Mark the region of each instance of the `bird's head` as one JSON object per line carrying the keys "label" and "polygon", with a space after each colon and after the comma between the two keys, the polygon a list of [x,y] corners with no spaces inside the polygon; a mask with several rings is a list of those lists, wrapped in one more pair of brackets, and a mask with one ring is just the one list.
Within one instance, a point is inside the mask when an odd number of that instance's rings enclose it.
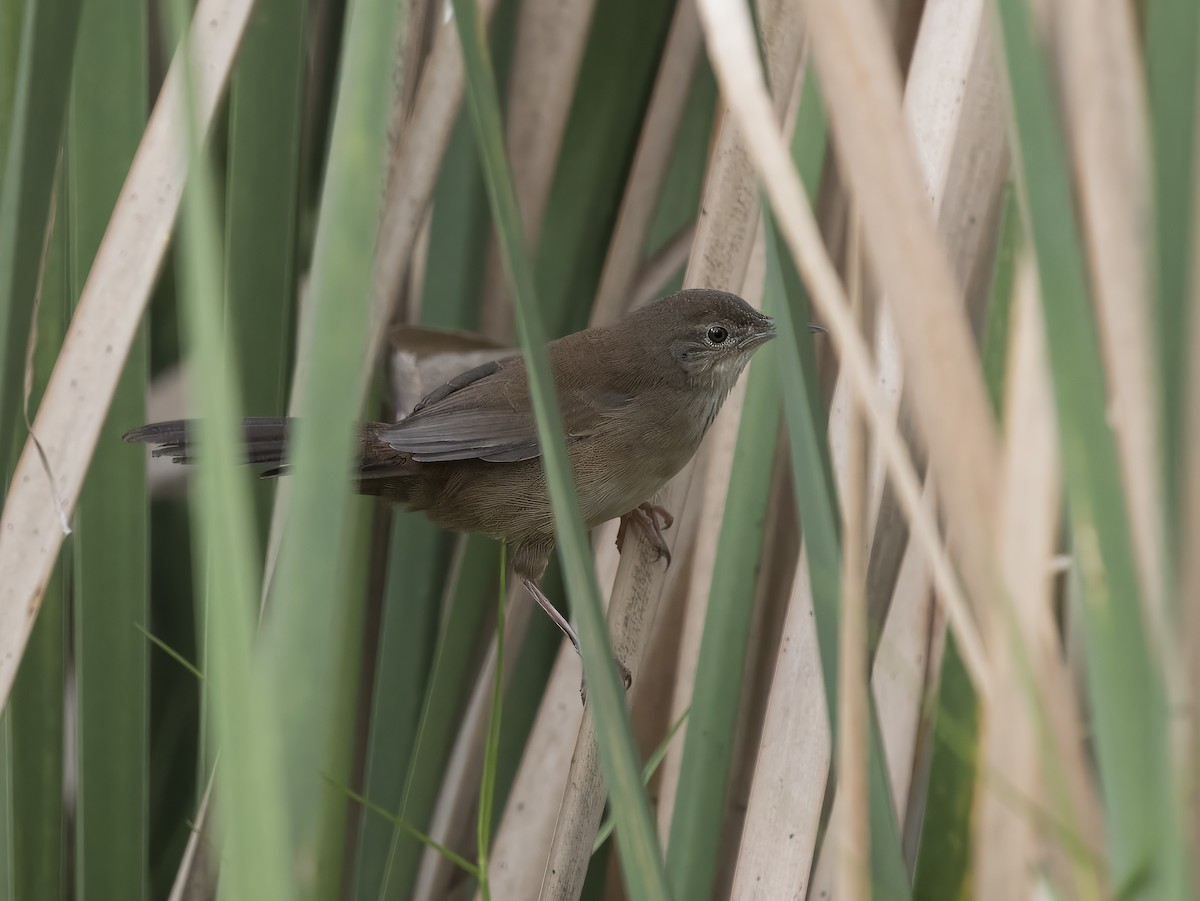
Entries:
{"label": "bird's head", "polygon": [[640,311],[643,327],[657,331],[657,340],[668,352],[689,383],[713,387],[724,392],[731,387],[756,350],[776,335],[774,320],[756,310],[742,298],[734,294],[710,289],[688,289],[663,298]]}

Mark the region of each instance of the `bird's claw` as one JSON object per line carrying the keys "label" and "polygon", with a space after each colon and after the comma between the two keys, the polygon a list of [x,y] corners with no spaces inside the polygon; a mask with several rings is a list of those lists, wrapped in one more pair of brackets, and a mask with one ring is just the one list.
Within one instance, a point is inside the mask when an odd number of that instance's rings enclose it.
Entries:
{"label": "bird's claw", "polygon": [[616,539],[618,550],[622,552],[627,527],[631,522],[640,528],[650,544],[658,553],[658,559],[665,559],[669,568],[673,556],[662,532],[673,525],[674,516],[662,506],[648,502],[640,505],[622,516]]}
{"label": "bird's claw", "polygon": [[[617,659],[616,663],[625,691],[629,690],[632,684],[632,676],[629,669]],[[586,705],[587,699],[586,680],[581,676],[580,691],[581,702]]]}

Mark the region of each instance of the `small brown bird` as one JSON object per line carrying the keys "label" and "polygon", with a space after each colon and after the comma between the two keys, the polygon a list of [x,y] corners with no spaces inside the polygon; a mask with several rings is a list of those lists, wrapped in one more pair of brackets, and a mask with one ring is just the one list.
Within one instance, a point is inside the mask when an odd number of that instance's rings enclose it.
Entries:
{"label": "small brown bird", "polygon": [[[662,529],[671,526],[671,515],[648,500],[688,463],[755,349],[775,336],[774,322],[736,295],[709,289],[690,289],[660,299],[609,327],[585,329],[552,342],[548,350],[582,516],[588,529],[617,517],[642,529],[670,563]],[[455,531],[480,533],[507,541],[515,575],[578,648],[576,634],[538,587],[555,544],[554,524],[523,359],[517,355],[465,371],[423,398],[406,418],[394,423],[368,422],[361,426],[357,489],[425,512],[435,523]],[[286,472],[288,419],[250,417],[243,422],[248,463],[275,464],[263,477]],[[127,433],[125,440],[156,445],[152,453],[186,463],[193,459],[185,420],[148,425]]]}

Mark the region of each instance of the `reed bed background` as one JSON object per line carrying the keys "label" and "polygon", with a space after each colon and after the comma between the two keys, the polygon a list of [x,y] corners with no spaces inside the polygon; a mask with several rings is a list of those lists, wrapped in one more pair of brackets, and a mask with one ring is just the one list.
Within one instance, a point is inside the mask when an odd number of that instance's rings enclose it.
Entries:
{"label": "reed bed background", "polygon": [[[1196,698],[1200,685],[1200,316],[1196,316],[1196,114],[1200,7],[1188,0],[810,0],[353,0],[0,0],[0,471],[0,899],[732,899],[1195,898],[1200,844]],[[613,522],[587,537],[579,521],[543,350],[547,338],[602,323],[683,285],[734,290],[776,318],[781,336],[758,354],[693,462],[658,498],[675,516],[669,569],[634,536],[618,556]],[[353,420],[396,417],[455,372],[517,347],[529,363],[560,542],[545,591],[568,607],[583,639],[583,664],[522,591],[507,591],[502,548],[349,493]],[[243,413],[299,416],[291,477],[262,483],[238,462],[236,419]],[[144,421],[198,415],[206,453],[194,471],[153,463],[119,436]],[[634,675],[623,694],[612,651]]]}

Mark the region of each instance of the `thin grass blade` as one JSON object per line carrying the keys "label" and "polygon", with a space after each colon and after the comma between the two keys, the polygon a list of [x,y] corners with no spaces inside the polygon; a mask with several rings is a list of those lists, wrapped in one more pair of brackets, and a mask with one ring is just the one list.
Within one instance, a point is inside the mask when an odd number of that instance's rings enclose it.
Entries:
{"label": "thin grass blade", "polygon": [[14,437],[21,421],[22,377],[44,239],[70,86],[74,54],[62,49],[74,47],[82,3],[78,0],[48,0],[24,4],[21,20],[20,50],[16,57],[16,80],[13,86],[11,113],[7,113],[7,150],[0,181],[0,475],[5,487],[0,496],[6,496],[9,476],[14,460]]}
{"label": "thin grass blade", "polygon": [[555,335],[574,331],[588,324],[589,302],[597,291],[624,184],[636,146],[650,90],[674,4],[660,0],[606,0],[597,5],[540,231],[535,261],[536,290],[548,333]]}
{"label": "thin grass blade", "polygon": [[[697,898],[712,895],[726,798],[733,759],[734,742],[753,605],[747,601],[753,593],[763,545],[783,392],[775,369],[774,348],[769,344],[757,353],[750,369],[716,558],[713,562],[713,578],[700,653],[705,665],[698,670],[668,845],[668,870],[676,898]],[[763,311],[772,314],[780,298],[767,297]]]}
{"label": "thin grass blade", "polygon": [[[337,636],[342,634],[350,480],[339,475],[350,472],[356,439],[355,425],[365,389],[368,312],[375,242],[385,173],[394,48],[405,4],[381,0],[364,0],[350,7],[328,164],[325,177],[311,277],[311,339],[301,352],[307,356],[308,368],[295,406],[298,412],[290,479],[289,519],[272,588],[272,608],[264,629],[264,651],[282,729],[294,852],[299,860],[317,860],[323,827],[320,812],[326,790],[321,777],[330,762],[329,732],[336,693]],[[305,868],[300,897],[311,897],[316,890],[314,868]]]}
{"label": "thin grass blade", "polygon": [[3,0],[0,4],[0,160],[6,159],[14,109],[23,16],[27,4],[21,0]]}
{"label": "thin grass blade", "polygon": [[1031,12],[1024,0],[999,0],[997,7],[1015,121],[1020,181],[1029,231],[1036,254],[1057,407],[1070,520],[1087,603],[1082,606],[1088,676],[1101,781],[1110,815],[1109,843],[1114,885],[1119,888],[1152,872],[1153,897],[1183,897],[1185,873],[1167,743],[1169,724],[1161,673],[1149,652],[1114,439],[1106,414],[1105,378],[1075,218],[1070,176],[1047,67],[1038,48]]}
{"label": "thin grass blade", "polygon": [[504,260],[518,303],[518,330],[528,369],[531,394],[538,425],[540,444],[555,517],[557,539],[566,582],[580,628],[585,675],[589,688],[590,702],[596,715],[599,754],[612,801],[627,888],[634,899],[670,897],[664,868],[624,704],[623,694],[612,656],[585,530],[581,520],[545,347],[545,335],[538,314],[533,271],[523,245],[522,228],[504,148],[497,91],[473,3],[455,0],[454,13],[462,44],[468,89],[467,93]]}
{"label": "thin grass blade", "polygon": [[[1192,206],[1196,181],[1195,145],[1197,78],[1200,65],[1200,6],[1188,0],[1157,0],[1145,5],[1145,61],[1147,68],[1151,121],[1157,252],[1157,316],[1166,489],[1164,493],[1171,535],[1177,535],[1183,453],[1183,386],[1187,384],[1186,355],[1187,313],[1193,267]],[[1171,558],[1181,549],[1171,547]]]}
{"label": "thin grass blade", "polygon": [[[53,901],[66,898],[69,844],[64,794],[65,716],[69,638],[68,607],[71,585],[69,548],[60,558],[48,583],[43,608],[31,632],[29,646],[14,684],[11,702],[0,720],[0,781],[6,786],[6,796],[0,809],[0,896],[7,901],[35,898]],[[28,385],[30,416],[37,407],[69,322],[70,297],[67,264],[67,197],[60,180],[55,203],[55,220],[44,266],[36,324],[36,342]]]}
{"label": "thin grass blade", "polygon": [[[933,745],[929,765],[930,777],[924,805],[924,821],[920,830],[920,843],[914,866],[913,896],[934,901],[957,901],[969,890],[970,846],[968,841],[978,768],[975,753],[979,738],[980,708],[952,635],[947,634],[931,720]],[[985,382],[994,411],[999,419],[1003,404],[1010,315],[1017,252],[1022,240],[1021,220],[1015,190],[1008,188],[992,272],[984,340],[981,353]]]}
{"label": "thin grass blade", "polygon": [[[281,735],[273,704],[268,703],[267,681],[251,662],[251,645],[259,576],[252,536],[250,483],[242,459],[237,389],[220,310],[222,265],[214,183],[207,160],[201,155],[193,101],[193,73],[185,39],[182,61],[186,119],[176,126],[185,129],[194,160],[182,220],[182,287],[191,364],[196,373],[197,435],[200,448],[194,508],[198,558],[210,562],[203,574],[210,624],[206,679],[216,744],[221,754],[216,773],[220,800],[222,891],[230,896],[282,901],[298,897],[292,875],[288,822],[289,804],[284,788]],[[182,1],[171,5],[173,32],[183,34],[186,17]]]}
{"label": "thin grass blade", "polygon": [[[764,203],[768,254],[768,290],[779,291],[780,302],[774,307],[779,313],[785,392],[785,416],[792,441],[793,476],[798,509],[808,549],[818,641],[825,678],[827,712],[838,711],[838,674],[841,583],[841,542],[831,462],[824,437],[825,415],[814,402],[818,388],[810,357],[799,349],[805,341],[807,303],[797,272],[780,254],[785,245],[772,216]],[[870,802],[870,860],[873,889],[883,898],[910,898],[909,880],[901,852],[899,829],[895,814],[879,724],[873,700],[869,699],[868,793]],[[837,759],[837,733],[833,732],[833,759]]]}
{"label": "thin grass blade", "polygon": [[[149,626],[149,514],[145,456],[121,442],[122,433],[145,422],[148,353],[145,325],[135,338],[104,423],[75,514],[74,559],[74,625],[79,757],[75,855],[80,898],[146,898],[148,886],[149,720],[148,645],[139,629]],[[147,66],[147,14],[143,3],[130,0],[103,8],[89,3],[82,15],[67,133],[66,167],[68,188],[72,298],[79,298],[145,126]]]}
{"label": "thin grass blade", "polygon": [[[446,538],[418,514],[398,511],[392,514],[391,537],[380,625],[363,791],[374,803],[393,811],[400,810],[405,782],[416,748],[417,731],[435,656],[443,577],[451,563]],[[355,881],[357,898],[377,898],[393,834],[392,825],[362,812]]]}
{"label": "thin grass blade", "polygon": [[[431,677],[425,696],[412,759],[401,801],[397,804],[402,820],[423,829],[432,814],[458,724],[469,693],[477,646],[489,599],[494,599],[495,575],[499,562],[498,544],[477,535],[460,539],[457,563],[452,566],[453,578],[447,588],[446,612],[435,651]],[[408,899],[424,845],[394,828],[377,893],[366,894],[366,883],[360,884],[358,898]]]}
{"label": "thin grass blade", "polygon": [[[226,322],[235,345],[243,408],[251,415],[279,415],[285,412],[294,323],[297,227],[301,123],[301,98],[304,81],[306,0],[258,0],[243,40],[230,88],[229,156],[226,181],[225,228],[225,292]],[[257,529],[261,543],[267,539],[273,483],[265,480],[255,485]]]}

